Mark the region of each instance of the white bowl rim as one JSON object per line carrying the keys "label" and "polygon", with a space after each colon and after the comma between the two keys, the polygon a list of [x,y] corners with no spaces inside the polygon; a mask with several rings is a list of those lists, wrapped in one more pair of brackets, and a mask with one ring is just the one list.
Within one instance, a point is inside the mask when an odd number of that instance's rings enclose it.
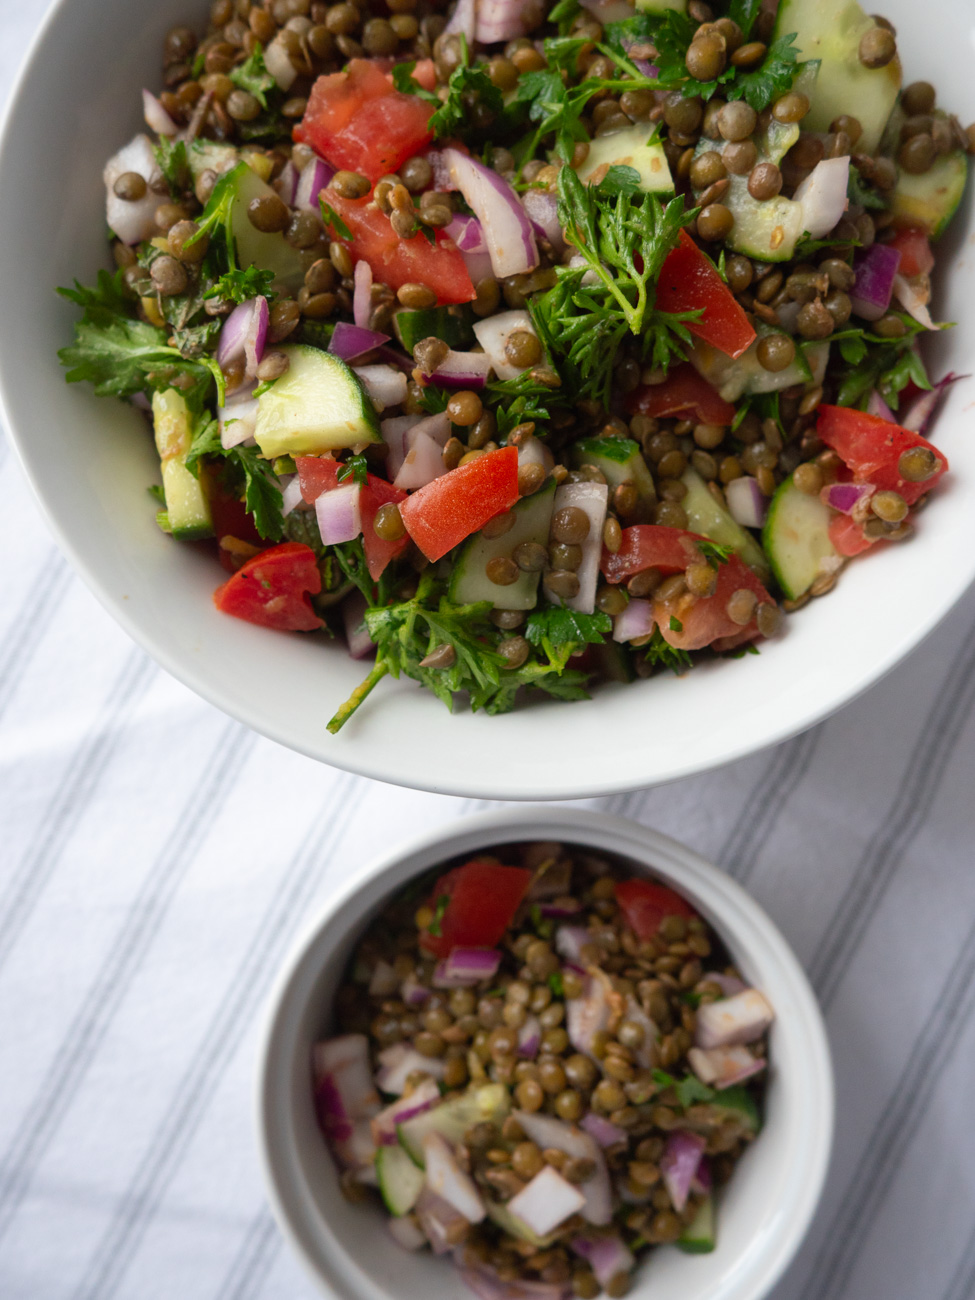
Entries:
{"label": "white bowl rim", "polygon": [[[728,1300],[762,1300],[781,1278],[802,1245],[822,1195],[831,1157],[835,1120],[835,1088],[830,1047],[820,1008],[802,966],[771,918],[732,877],[679,841],[628,819],[589,810],[533,805],[469,815],[454,823],[423,834],[366,865],[320,908],[293,944],[270,994],[259,1040],[254,1101],[259,1154],[268,1199],[278,1227],[311,1278],[325,1294],[350,1298],[357,1295],[328,1254],[316,1253],[310,1241],[320,1217],[309,1210],[300,1172],[272,1139],[272,1129],[282,1127],[282,1105],[287,1094],[287,1064],[277,1049],[289,1011],[289,995],[312,963],[312,951],[325,930],[365,887],[385,885],[387,893],[440,861],[500,843],[531,839],[562,841],[632,858],[692,897],[701,889],[704,896],[703,910],[716,913],[716,929],[750,933],[773,963],[799,1017],[806,1051],[805,1076],[813,1106],[806,1112],[808,1130],[822,1136],[812,1147],[789,1218],[789,1229],[761,1259],[761,1268],[740,1278]],[[297,1178],[301,1209],[288,1204]],[[299,1017],[305,1008],[296,1005],[292,1013]]]}

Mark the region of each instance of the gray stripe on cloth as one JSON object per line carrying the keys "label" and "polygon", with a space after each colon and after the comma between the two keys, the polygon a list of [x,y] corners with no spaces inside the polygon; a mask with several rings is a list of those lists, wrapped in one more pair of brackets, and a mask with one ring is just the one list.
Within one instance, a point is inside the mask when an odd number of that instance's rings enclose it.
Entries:
{"label": "gray stripe on cloth", "polygon": [[82,811],[90,802],[121,741],[133,711],[146,693],[158,670],[141,650],[133,649],[128,655],[93,723],[80,741],[39,820],[39,830],[12,876],[0,910],[0,970],[7,961],[47,884],[56,870]]}
{"label": "gray stripe on cloth", "polygon": [[273,1217],[266,1207],[262,1206],[245,1232],[241,1245],[221,1283],[214,1300],[253,1300],[259,1293],[275,1261],[281,1252],[282,1240]]}
{"label": "gray stripe on cloth", "polygon": [[942,1300],[971,1300],[975,1293],[975,1230],[974,1228],[966,1244],[965,1249]]}
{"label": "gray stripe on cloth", "polygon": [[0,1239],[6,1233],[30,1185],[34,1172],[72,1101],[82,1078],[91,1066],[114,1017],[154,939],[175,892],[210,831],[216,815],[256,742],[255,734],[244,731],[236,722],[223,727],[216,746],[204,765],[202,777],[174,822],[173,829],[126,915],[119,932],[52,1059],[52,1063],[0,1167]]}
{"label": "gray stripe on cloth", "polygon": [[37,579],[31,586],[11,624],[12,630],[4,640],[0,653],[0,720],[5,713],[38,646],[47,632],[71,580],[71,572],[61,553],[52,547],[50,556]]}
{"label": "gray stripe on cloth", "polygon": [[969,931],[926,1020],[906,1058],[907,1063],[879,1111],[879,1117],[863,1147],[863,1154],[828,1222],[813,1269],[799,1300],[839,1300],[862,1251],[863,1241],[884,1202],[927,1107],[929,1095],[937,1085],[961,1037],[950,1031],[975,1011],[975,925]]}
{"label": "gray stripe on cloth", "polygon": [[809,974],[825,1008],[831,1004],[878,906],[901,866],[908,849],[924,827],[938,793],[949,762],[975,703],[975,624],[964,642],[968,652],[955,660],[940,689],[934,710],[926,719],[890,809],[875,836],[868,843],[846,890],[842,894],[824,931],[826,938],[810,962]]}
{"label": "gray stripe on cloth", "polygon": [[169,1106],[136,1171],[120,1198],[119,1206],[74,1293],[75,1300],[107,1300],[116,1293],[164,1194],[217,1090],[217,1084],[248,1028],[300,919],[367,792],[367,787],[351,774],[341,774],[311,822],[310,829],[275,888],[273,900],[233,975],[202,1039],[202,1043],[171,1095]]}

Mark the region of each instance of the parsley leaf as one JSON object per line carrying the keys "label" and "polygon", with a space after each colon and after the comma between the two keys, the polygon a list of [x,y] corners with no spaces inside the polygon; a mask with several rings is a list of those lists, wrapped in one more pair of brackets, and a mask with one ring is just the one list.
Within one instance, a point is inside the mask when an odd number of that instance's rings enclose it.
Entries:
{"label": "parsley leaf", "polygon": [[221,443],[219,426],[216,420],[210,419],[200,423],[194,435],[186,460],[187,468],[198,477],[198,463],[202,457],[223,457],[231,477],[243,486],[243,496],[245,507],[252,516],[257,530],[263,538],[279,542],[285,534],[284,520],[282,514],[282,492],[268,462],[260,458],[259,448],[240,445],[226,450]]}
{"label": "parsley leaf", "polygon": [[560,998],[564,998],[564,985],[561,971],[556,971],[549,974],[547,978],[547,982],[555,997]]}
{"label": "parsley leaf", "polygon": [[727,14],[739,26],[746,41],[759,14],[761,7],[761,0],[732,0]]}
{"label": "parsley leaf", "polygon": [[162,138],[153,150],[161,171],[168,184],[172,196],[181,195],[189,186],[191,178],[185,141],[177,138],[172,139]]}
{"label": "parsley leaf", "polygon": [[364,454],[352,456],[337,472],[337,482],[345,482],[350,480],[356,484],[365,484],[368,479],[368,463]]}
{"label": "parsley leaf", "polygon": [[900,404],[900,393],[912,382],[922,389],[929,390],[931,386],[923,360],[915,348],[915,336],[923,331],[923,326],[905,313],[895,313],[905,326],[907,331],[903,338],[893,340],[874,334],[863,328],[849,328],[832,336],[843,362],[849,369],[840,371],[837,377],[840,383],[836,401],[840,406],[859,406],[865,404],[875,387],[895,412]]}
{"label": "parsley leaf", "polygon": [[461,62],[449,76],[447,97],[441,104],[437,95],[430,97],[440,105],[431,117],[429,125],[436,138],[451,136],[464,137],[470,130],[483,127],[484,123],[497,117],[505,109],[502,91],[494,85],[484,64],[470,65],[467,41],[461,36]]}
{"label": "parsley leaf", "polygon": [[761,65],[752,71],[740,73],[724,89],[725,97],[729,100],[743,99],[757,112],[761,112],[791,88],[796,76],[798,53],[794,46],[795,33],[788,33],[773,41]]}
{"label": "parsley leaf", "polygon": [[267,94],[278,89],[276,80],[268,71],[265,64],[262,48],[258,43],[245,62],[231,69],[228,75],[233,83],[240,88],[252,94],[258,101],[263,109],[268,109]]}
{"label": "parsley leaf", "polygon": [[886,210],[888,204],[876,191],[865,183],[857,167],[851,164],[849,173],[848,190],[848,197],[851,204],[861,206],[867,209]]}
{"label": "parsley leaf", "polygon": [[724,546],[710,540],[702,539],[697,542],[699,551],[713,569],[717,570],[720,564],[727,564],[734,551],[733,547]]}
{"label": "parsley leaf", "polygon": [[260,269],[255,266],[249,266],[243,269],[233,269],[220,276],[206,293],[205,298],[216,297],[239,304],[259,296],[263,296],[271,300],[276,296],[271,287],[274,277],[274,271]]}
{"label": "parsley leaf", "polygon": [[668,669],[679,676],[694,666],[692,657],[687,651],[673,647],[664,639],[660,631],[659,627],[655,627],[652,637],[646,648],[646,658],[653,666]]}
{"label": "parsley leaf", "polygon": [[394,64],[392,74],[394,87],[399,93],[410,94],[432,103],[441,104],[439,96],[419,85],[413,76],[416,66],[416,60]]}
{"label": "parsley leaf", "polygon": [[696,1102],[707,1103],[713,1101],[716,1095],[715,1091],[703,1083],[693,1074],[686,1075],[683,1079],[679,1080],[672,1075],[660,1069],[654,1069],[653,1074],[654,1082],[663,1088],[673,1088],[677,1095],[680,1106],[685,1110]]}
{"label": "parsley leaf", "polygon": [[326,201],[320,194],[319,201],[323,222],[327,228],[331,227],[340,239],[352,240],[352,233],[344,221]]}
{"label": "parsley leaf", "polygon": [[669,619],[669,630],[679,633],[683,631],[683,624],[676,616],[671,615]]}
{"label": "parsley leaf", "polygon": [[428,933],[434,937],[440,937],[442,934],[442,921],[450,902],[450,894],[442,894],[437,897],[435,904],[435,913],[433,919],[428,927]]}
{"label": "parsley leaf", "polygon": [[604,634],[612,632],[612,618],[602,612],[591,614],[580,613],[563,606],[548,605],[534,610],[529,614],[524,635],[531,645],[539,646],[548,645],[555,649],[568,645],[604,644]]}

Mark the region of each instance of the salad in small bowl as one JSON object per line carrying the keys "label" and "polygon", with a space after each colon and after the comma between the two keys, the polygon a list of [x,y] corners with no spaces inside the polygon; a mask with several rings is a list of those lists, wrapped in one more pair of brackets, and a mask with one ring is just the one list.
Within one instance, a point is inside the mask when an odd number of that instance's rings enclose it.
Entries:
{"label": "salad in small bowl", "polygon": [[941,329],[929,310],[938,243],[962,201],[973,139],[927,81],[904,82],[895,29],[849,0],[707,3],[506,4],[503,0],[460,0],[448,9],[398,0],[376,12],[300,0],[254,5],[215,0],[206,32],[173,26],[163,42],[164,89],[143,94],[145,125],[104,167],[114,272],[62,292],[83,310],[74,342],[60,352],[69,377],[143,409],[159,458],[156,523],[178,543],[206,543],[227,572],[213,596],[219,610],[268,629],[344,638],[351,656],[375,661],[327,725],[337,732],[385,676],[409,676],[447,703],[499,715],[531,695],[579,701],[602,679],[622,683],[751,651],[783,633],[783,616],[830,592],[851,560],[905,541],[950,465],[931,437],[938,404],[957,376],[929,372],[918,342]]}

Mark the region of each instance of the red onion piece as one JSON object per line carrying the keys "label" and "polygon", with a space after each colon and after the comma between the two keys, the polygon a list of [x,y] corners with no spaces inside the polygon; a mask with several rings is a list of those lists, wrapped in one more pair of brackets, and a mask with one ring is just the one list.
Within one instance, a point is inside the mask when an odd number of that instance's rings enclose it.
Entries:
{"label": "red onion piece", "polygon": [[444,35],[463,35],[468,42],[468,46],[472,46],[475,40],[477,17],[477,0],[457,0],[453,13],[444,30]]}
{"label": "red onion piece", "polygon": [[630,600],[625,609],[614,618],[613,636],[614,642],[623,643],[651,635],[655,624],[652,601],[634,598]]}
{"label": "red onion piece", "polygon": [[556,195],[548,191],[536,190],[528,190],[522,196],[522,203],[536,233],[545,237],[559,256],[565,251],[566,245],[562,228],[558,218]]}
{"label": "red onion piece", "polygon": [[227,318],[222,328],[218,344],[217,359],[224,371],[232,361],[243,359],[245,363],[244,381],[255,379],[258,366],[263,357],[269,324],[269,309],[267,299],[260,295],[237,306]]}
{"label": "red onion piece", "polygon": [[[517,195],[508,183],[496,172],[456,149],[445,149],[441,156],[455,183],[481,224],[495,275],[501,278],[535,269],[539,260],[531,223]],[[521,0],[515,0],[515,10],[521,9]]]}
{"label": "red onion piece", "polygon": [[875,243],[867,250],[858,254],[854,263],[856,277],[851,295],[854,313],[863,319],[871,321],[879,320],[889,309],[901,256],[899,251],[888,246]]}
{"label": "red onion piece", "polygon": [[[159,205],[159,195],[155,194],[148,184],[158,169],[151,140],[144,134],[138,134],[106,163],[103,173],[103,179],[106,189],[106,218],[108,226],[123,243],[131,246],[150,238],[156,233],[155,212]],[[130,201],[122,200],[114,193],[114,184],[125,172],[136,172],[146,180],[148,190],[141,200]]]}
{"label": "red onion piece", "polygon": [[798,186],[793,199],[801,205],[805,232],[814,239],[823,238],[833,230],[842,218],[849,205],[848,195],[850,160],[848,156],[820,160],[809,176]]}
{"label": "red onion piece", "polygon": [[431,166],[433,174],[432,180],[433,190],[442,193],[447,193],[457,191],[458,187],[454,180],[444,156],[443,151],[429,148],[424,155]]}
{"label": "red onion piece", "polygon": [[299,178],[299,174],[293,163],[289,160],[285,165],[280,174],[271,184],[276,193],[290,206],[294,206],[295,196]]}
{"label": "red onion piece", "polygon": [[468,1224],[466,1218],[455,1207],[431,1190],[430,1186],[424,1186],[414,1207],[414,1211],[421,1227],[435,1254],[440,1255],[450,1253],[454,1248],[456,1241],[462,1237]]}
{"label": "red onion piece", "polygon": [[558,952],[570,961],[577,964],[581,964],[581,951],[583,946],[590,942],[590,935],[587,927],[575,926],[560,926],[556,932],[555,939],[555,945]]}
{"label": "red onion piece", "polygon": [[513,1111],[528,1138],[536,1143],[541,1149],[552,1148],[564,1151],[567,1155],[593,1160],[596,1170],[591,1178],[579,1186],[586,1199],[580,1212],[588,1222],[601,1226],[611,1222],[613,1212],[611,1183],[605,1160],[598,1144],[588,1132],[539,1112]]}
{"label": "red onion piece", "polygon": [[873,484],[836,483],[822,489],[821,498],[825,504],[841,513],[851,515],[863,498],[871,495],[877,490]]}
{"label": "red onion piece", "polygon": [[962,379],[971,377],[956,374],[952,372],[930,390],[917,398],[911,406],[900,423],[902,427],[923,436],[927,431],[942,399],[952,385]]}
{"label": "red onion piece", "polygon": [[695,1046],[706,1049],[753,1042],[762,1036],[774,1020],[774,1011],[764,995],[756,989],[749,988],[732,996],[713,1003],[703,1003],[697,1010],[695,1037]]}
{"label": "red onion piece", "polygon": [[897,420],[893,412],[878,390],[874,389],[871,392],[867,408],[867,413],[882,419],[888,422],[896,424]]}
{"label": "red onion piece", "polygon": [[[362,659],[375,652],[375,647],[364,621],[364,615],[367,607],[364,596],[357,590],[350,593],[343,602],[341,609],[344,629],[350,657],[354,659]],[[398,981],[391,967],[385,962],[380,962],[376,969],[384,968],[392,974],[391,986],[382,991],[384,995],[391,995],[396,989]],[[373,979],[370,983],[369,992],[374,993],[375,973]]]}
{"label": "red onion piece", "polygon": [[402,371],[409,376],[414,368],[414,362],[402,352],[393,346],[383,345],[377,349],[377,360],[382,362]]}
{"label": "red onion piece", "polygon": [[388,418],[380,422],[380,431],[389,451],[386,462],[386,470],[392,482],[395,478],[402,466],[409,448],[406,438],[409,431],[421,423],[420,417],[413,415]]}
{"label": "red onion piece", "polygon": [[395,487],[408,491],[414,491],[433,481],[447,472],[440,445],[420,428],[414,427],[407,432],[404,440],[407,450],[393,481]]}
{"label": "red onion piece", "polygon": [[579,1125],[594,1138],[601,1148],[607,1148],[627,1140],[628,1135],[626,1131],[614,1124],[603,1116],[591,1111],[584,1116]]}
{"label": "red onion piece", "polygon": [[[579,582],[579,594],[563,602],[567,607],[581,613],[594,612],[602,548],[602,536],[608,508],[608,488],[605,483],[581,482],[563,484],[556,489],[554,507],[555,511],[572,506],[585,511],[590,520],[590,532],[582,544],[582,560],[576,571]],[[545,586],[546,597],[554,604],[558,604],[561,598]]]}
{"label": "red onion piece", "polygon": [[226,450],[246,442],[255,436],[258,410],[258,401],[252,397],[253,384],[238,390],[224,407],[217,407],[218,423],[220,430],[222,447]]}
{"label": "red onion piece", "polygon": [[484,387],[492,367],[491,359],[484,353],[451,351],[444,360],[437,365],[436,369],[429,377],[431,382],[442,387],[464,389],[479,389]]}
{"label": "red onion piece", "polygon": [[659,1166],[663,1181],[676,1212],[681,1213],[686,1205],[692,1183],[695,1177],[707,1144],[703,1136],[683,1130],[677,1130],[670,1133]]}
{"label": "red onion piece", "polygon": [[894,279],[893,289],[894,295],[902,307],[927,330],[933,331],[940,328],[932,319],[928,305],[930,301],[930,283],[927,275],[914,277],[909,279],[899,274]]}
{"label": "red onion piece", "polygon": [[171,137],[178,135],[179,127],[157,97],[147,90],[142,90],[144,119],[147,125],[160,136]]}
{"label": "red onion piece", "polygon": [[732,1045],[707,1050],[695,1047],[688,1052],[688,1061],[697,1077],[706,1084],[720,1090],[744,1081],[766,1068],[766,1060],[754,1057],[744,1045]]}
{"label": "red onion piece", "polygon": [[298,178],[294,194],[293,206],[319,213],[319,196],[333,178],[335,171],[328,163],[316,157],[307,163]]}
{"label": "red onion piece", "polygon": [[415,975],[411,973],[402,983],[400,993],[401,999],[410,1007],[422,1006],[431,996],[431,990],[418,982]]}
{"label": "red onion piece", "polygon": [[487,251],[487,245],[481,225],[477,218],[462,214],[457,214],[445,228],[445,234],[452,239],[462,253],[474,253]]}
{"label": "red onion piece", "polygon": [[764,496],[756,478],[749,476],[743,476],[727,484],[725,491],[729,511],[737,523],[748,528],[758,528],[763,527],[768,508],[768,499]]}
{"label": "red onion piece", "polygon": [[518,1037],[517,1056],[525,1058],[533,1058],[537,1055],[541,1041],[542,1030],[540,1022],[535,1015],[529,1015],[525,1022],[519,1030]]}
{"label": "red onion piece", "polygon": [[442,1134],[435,1132],[425,1134],[422,1142],[426,1176],[426,1187],[434,1194],[451,1206],[471,1224],[478,1223],[486,1217],[486,1207],[474,1181],[458,1164],[452,1148]]}
{"label": "red onion piece", "polygon": [[540,24],[545,14],[544,0],[478,0],[475,38],[478,43],[491,44],[523,37]]}
{"label": "red onion piece", "polygon": [[427,1239],[412,1217],[408,1216],[390,1218],[386,1220],[387,1229],[397,1244],[407,1251],[414,1252],[423,1248],[427,1243]]}
{"label": "red onion piece", "polygon": [[725,996],[729,997],[745,990],[748,986],[742,981],[736,977],[719,972],[708,971],[702,976],[702,980],[715,984],[720,988]]}
{"label": "red onion piece", "polygon": [[575,899],[567,899],[563,901],[544,902],[539,905],[539,909],[542,916],[549,919],[564,919],[576,916],[582,911],[582,905]]}
{"label": "red onion piece", "polygon": [[433,978],[434,986],[440,988],[455,988],[470,987],[484,980],[493,978],[499,967],[501,959],[500,951],[492,949],[455,947],[445,960],[438,963]]}
{"label": "red onion piece", "polygon": [[705,1155],[701,1160],[692,1183],[691,1191],[703,1195],[709,1194],[713,1185],[713,1178],[709,1158]]}
{"label": "red onion piece", "polygon": [[369,365],[353,367],[354,372],[362,383],[367,395],[373,402],[380,413],[388,407],[402,404],[406,400],[408,385],[405,374],[387,365]]}
{"label": "red onion piece", "polygon": [[351,362],[390,341],[391,336],[342,321],[336,323],[327,351],[346,362]]}
{"label": "red onion piece", "polygon": [[442,1079],[444,1071],[444,1062],[435,1058],[427,1058],[408,1045],[401,1042],[380,1051],[377,1058],[380,1066],[375,1078],[376,1084],[381,1091],[388,1094],[401,1095],[404,1091],[409,1074],[415,1070],[425,1072],[437,1080]]}
{"label": "red onion piece", "polygon": [[508,1203],[508,1211],[538,1236],[546,1236],[573,1214],[578,1213],[585,1204],[585,1196],[579,1189],[559,1174],[553,1166],[546,1165]]}
{"label": "red onion piece", "polygon": [[372,1136],[376,1145],[396,1145],[398,1140],[396,1129],[397,1124],[402,1123],[416,1115],[424,1112],[440,1102],[440,1093],[438,1085],[431,1077],[420,1082],[408,1096],[399,1098],[383,1109],[371,1121]]}
{"label": "red onion piece", "polygon": [[326,546],[353,540],[362,532],[360,505],[360,485],[356,483],[343,483],[333,489],[324,492],[315,500],[315,509],[322,541]]}
{"label": "red onion piece", "polygon": [[517,332],[537,333],[527,311],[515,309],[510,311],[500,313],[477,322],[473,327],[475,336],[489,359],[499,379],[503,380],[516,378],[525,368],[512,365],[507,359],[505,349],[509,337]]}
{"label": "red onion piece", "polygon": [[[282,486],[282,516],[287,517],[298,506],[303,504],[303,500],[299,475],[295,474],[291,476],[286,480],[280,480]],[[255,400],[255,410],[257,404]]]}
{"label": "red onion piece", "polygon": [[577,1254],[588,1262],[597,1280],[603,1288],[607,1287],[611,1279],[620,1272],[628,1273],[634,1268],[636,1261],[634,1256],[618,1235],[593,1238],[573,1238],[570,1243],[571,1247]]}
{"label": "red onion piece", "polygon": [[362,328],[369,329],[372,309],[371,292],[373,281],[373,274],[370,264],[364,260],[360,260],[356,265],[354,271],[353,313],[354,323]]}
{"label": "red onion piece", "polygon": [[372,1077],[369,1055],[368,1039],[363,1034],[347,1034],[315,1044],[312,1049],[312,1069],[320,1121],[327,1137],[336,1142],[349,1141],[353,1135],[353,1121],[368,1119],[380,1111],[380,1101]]}

